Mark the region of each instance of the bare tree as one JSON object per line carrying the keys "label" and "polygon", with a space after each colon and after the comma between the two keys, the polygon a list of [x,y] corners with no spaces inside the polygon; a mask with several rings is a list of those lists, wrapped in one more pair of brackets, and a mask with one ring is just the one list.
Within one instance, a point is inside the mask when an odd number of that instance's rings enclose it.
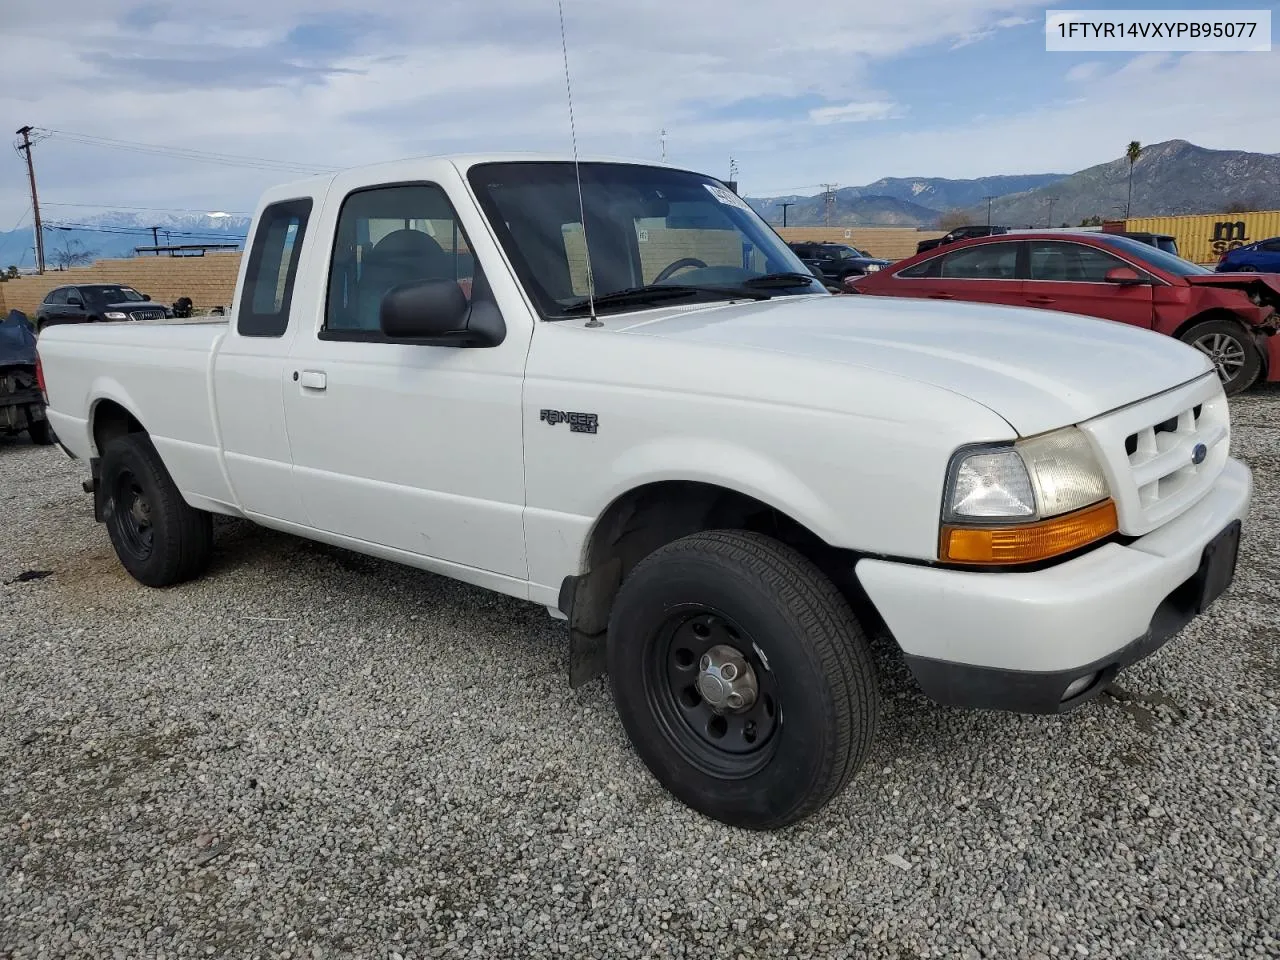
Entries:
{"label": "bare tree", "polygon": [[84,247],[83,243],[75,238],[63,244],[61,248],[55,250],[51,258],[61,271],[74,266],[88,265],[93,262],[96,256],[96,251],[89,250]]}
{"label": "bare tree", "polygon": [[939,219],[939,227],[944,230],[948,231],[963,226],[967,225],[973,222],[972,216],[968,211],[961,209],[952,209],[942,214]]}
{"label": "bare tree", "polygon": [[1125,155],[1129,163],[1128,194],[1125,211],[1127,220],[1130,216],[1133,181],[1134,166],[1140,155],[1143,149],[1139,141],[1130,141],[1127,147]]}

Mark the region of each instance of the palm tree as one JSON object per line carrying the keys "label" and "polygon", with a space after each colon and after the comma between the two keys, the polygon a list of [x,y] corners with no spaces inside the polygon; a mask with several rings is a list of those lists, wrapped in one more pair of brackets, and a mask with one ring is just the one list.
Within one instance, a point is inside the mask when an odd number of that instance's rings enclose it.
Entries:
{"label": "palm tree", "polygon": [[1129,163],[1128,199],[1126,205],[1126,219],[1130,217],[1130,212],[1132,196],[1133,176],[1133,168],[1142,151],[1141,143],[1135,140],[1130,142],[1127,147],[1125,155]]}

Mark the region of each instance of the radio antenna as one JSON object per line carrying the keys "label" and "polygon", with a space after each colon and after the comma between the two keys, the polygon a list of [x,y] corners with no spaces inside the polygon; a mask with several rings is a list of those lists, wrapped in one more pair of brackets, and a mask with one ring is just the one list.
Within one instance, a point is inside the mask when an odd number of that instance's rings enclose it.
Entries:
{"label": "radio antenna", "polygon": [[585,327],[599,327],[603,325],[596,314],[594,292],[594,280],[588,242],[585,209],[576,138],[576,131],[563,8],[563,0],[557,0],[569,115],[575,176],[583,236],[588,303],[590,318]]}

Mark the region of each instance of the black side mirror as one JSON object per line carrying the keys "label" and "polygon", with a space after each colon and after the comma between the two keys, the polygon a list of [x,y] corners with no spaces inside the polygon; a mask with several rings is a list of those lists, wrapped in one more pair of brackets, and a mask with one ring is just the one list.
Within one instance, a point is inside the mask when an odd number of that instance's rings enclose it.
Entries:
{"label": "black side mirror", "polygon": [[382,333],[390,339],[422,345],[469,347],[490,347],[499,345],[505,337],[505,325],[495,305],[487,302],[474,304],[468,300],[460,285],[454,280],[421,280],[397,286],[384,295],[380,303],[379,320]]}
{"label": "black side mirror", "polygon": [[143,294],[142,297],[143,301],[149,302],[152,298],[147,294]]}

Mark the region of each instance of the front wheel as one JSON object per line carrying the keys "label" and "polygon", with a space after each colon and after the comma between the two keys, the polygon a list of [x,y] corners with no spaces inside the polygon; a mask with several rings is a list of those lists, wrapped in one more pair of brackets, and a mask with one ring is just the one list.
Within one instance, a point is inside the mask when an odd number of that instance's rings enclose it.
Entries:
{"label": "front wheel", "polygon": [[640,757],[659,782],[687,806],[729,825],[759,830],[780,828],[811,815],[835,796],[864,761],[873,739],[880,705],[875,672],[861,627],[836,587],[805,556],[765,536],[737,531],[713,531],[689,536],[663,547],[641,562],[624,581],[612,611],[608,634],[608,672],[622,723]]}
{"label": "front wheel", "polygon": [[1210,320],[1194,325],[1182,334],[1181,339],[1210,358],[1228,395],[1235,395],[1247,389],[1259,378],[1262,366],[1261,354],[1248,331],[1242,324],[1228,320]]}
{"label": "front wheel", "polygon": [[195,509],[185,502],[151,441],[145,434],[131,433],[111,441],[103,452],[99,481],[102,486],[103,514],[111,541],[123,566],[137,580],[147,586],[165,587],[195,578],[206,568],[212,549],[212,518],[209,513]]}

